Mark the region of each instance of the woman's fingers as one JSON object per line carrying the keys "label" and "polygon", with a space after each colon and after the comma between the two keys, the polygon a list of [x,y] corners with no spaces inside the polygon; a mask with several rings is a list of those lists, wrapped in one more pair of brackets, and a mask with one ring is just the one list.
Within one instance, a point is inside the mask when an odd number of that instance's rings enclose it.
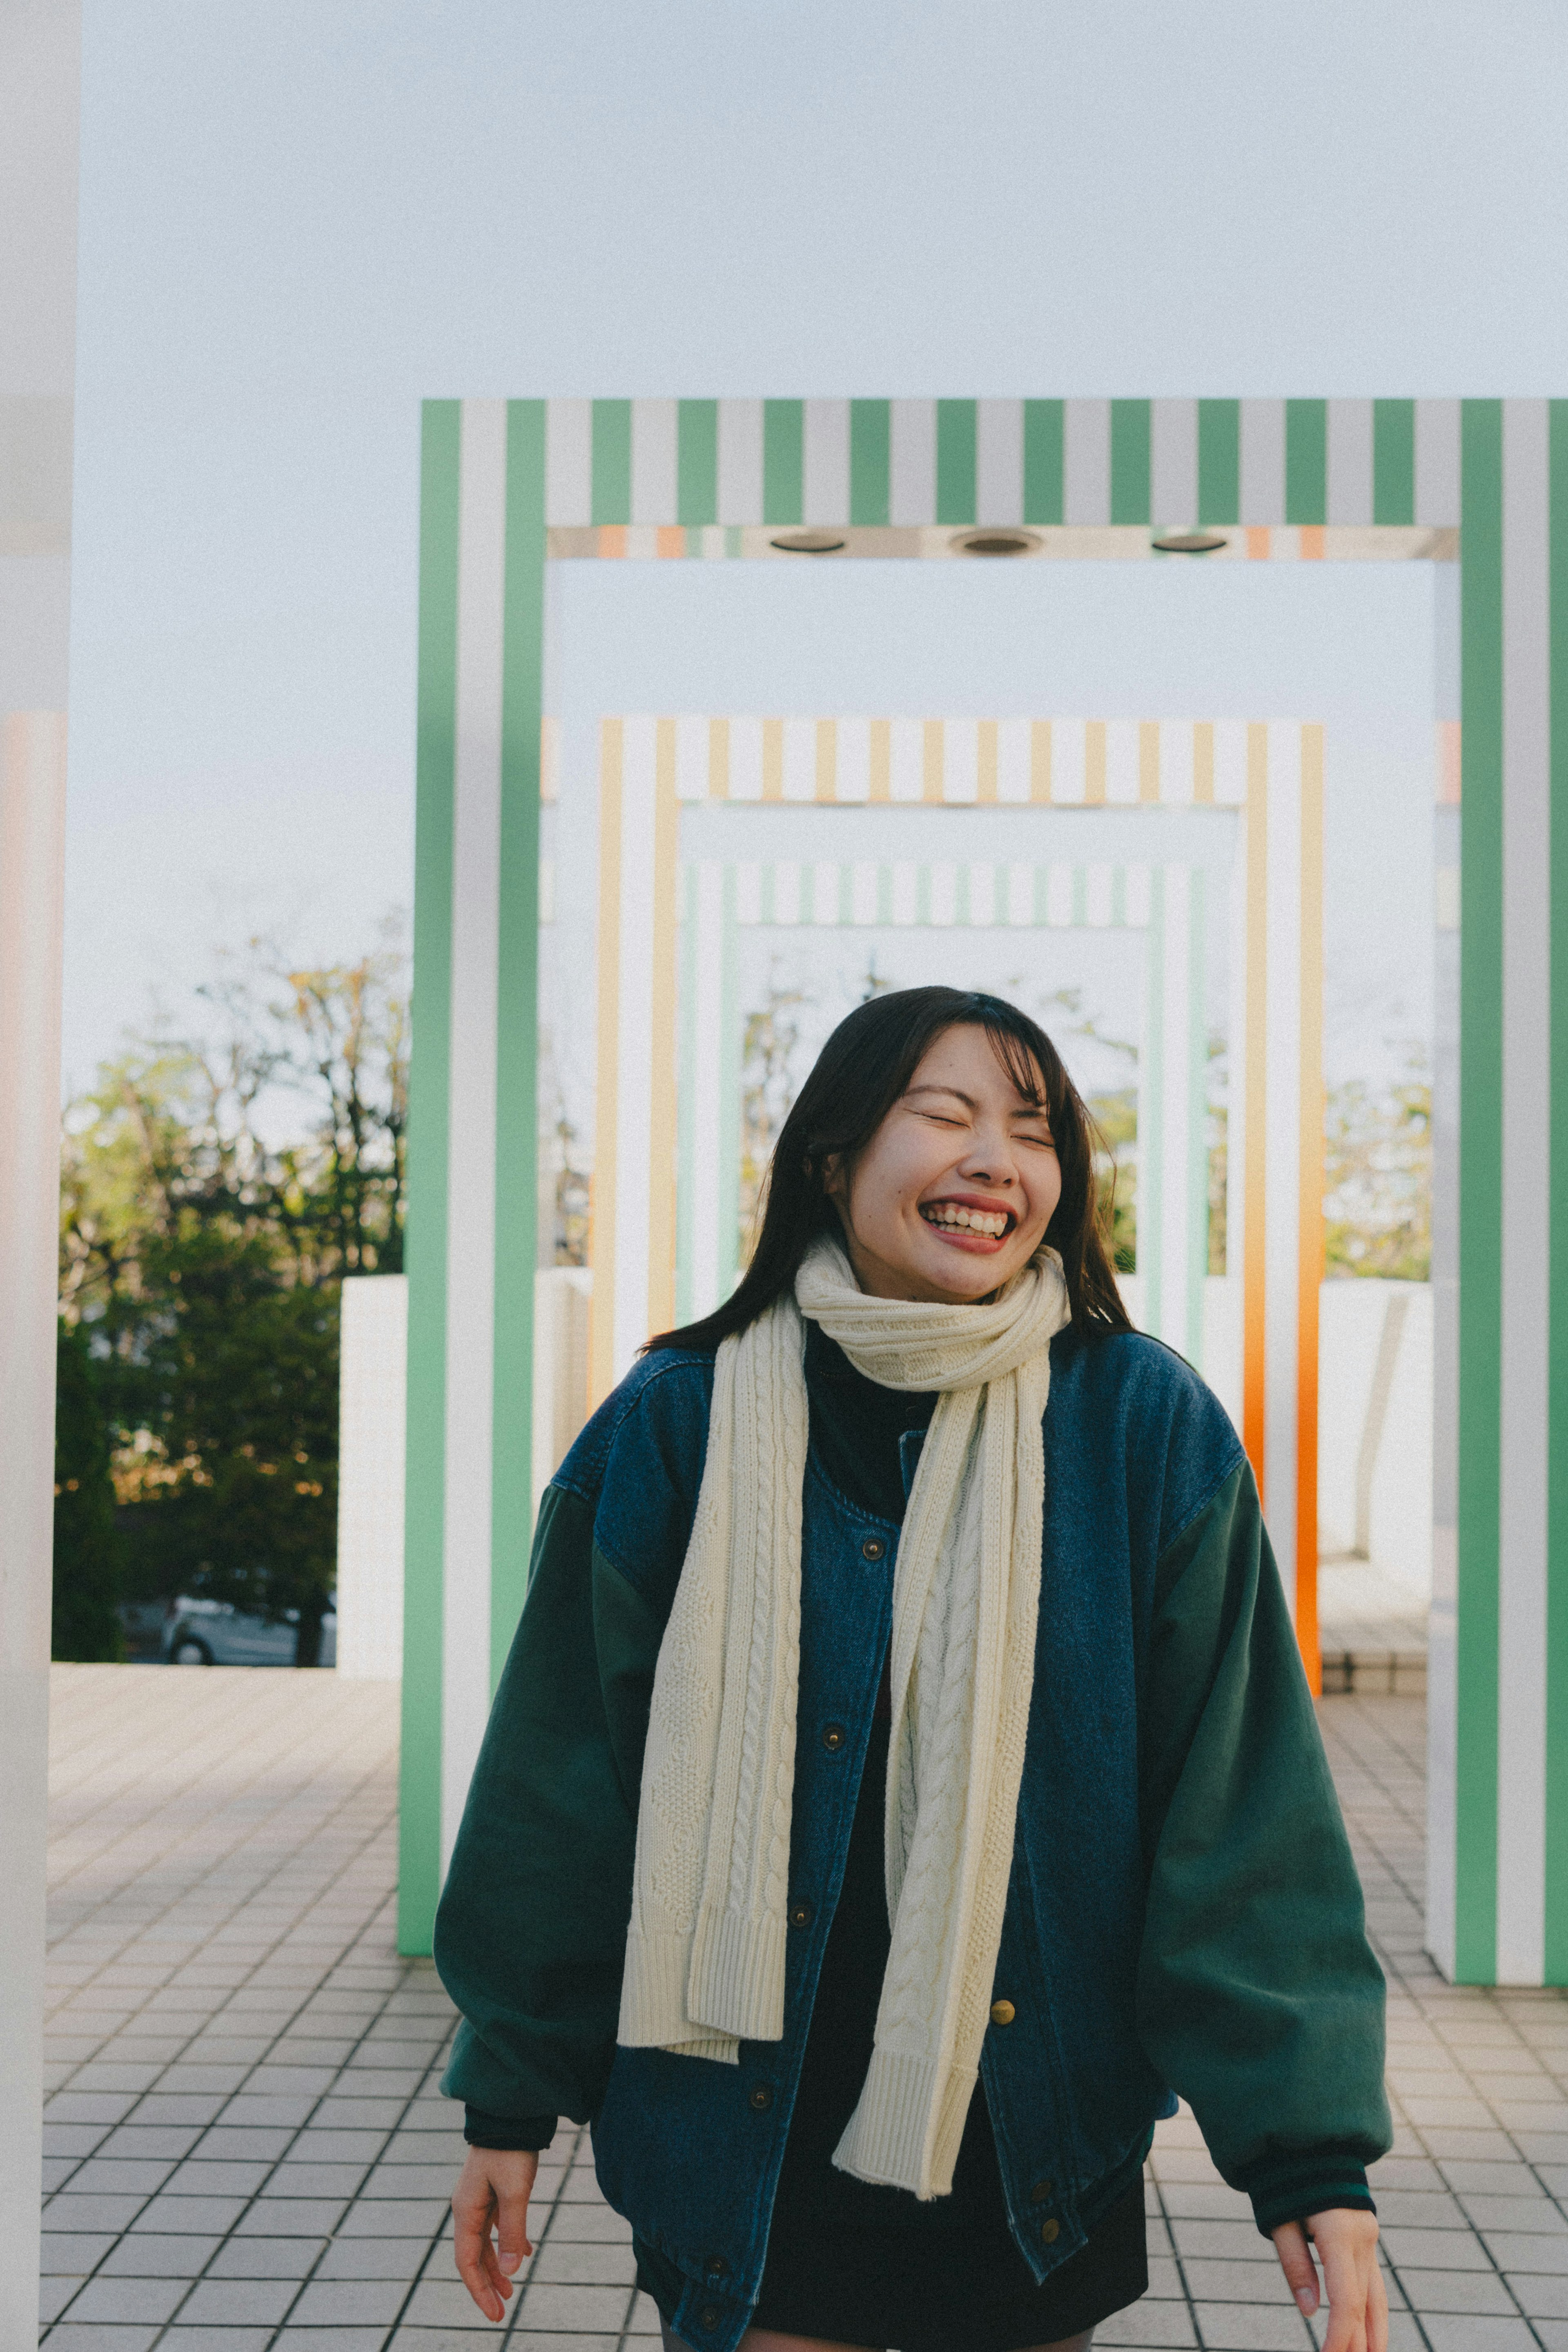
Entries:
{"label": "woman's fingers", "polygon": [[538,2154],[526,2151],[497,2151],[471,2147],[453,2196],[455,2260],[459,2273],[477,2307],[492,2321],[501,2320],[514,2284],[512,2275],[533,2250],[527,2235],[527,2209],[537,2172]]}
{"label": "woman's fingers", "polygon": [[487,2182],[470,2184],[466,2164],[453,2199],[455,2259],[458,2273],[478,2308],[493,2322],[501,2319],[505,2307],[497,2279],[492,2276],[490,2230],[494,2200]]}
{"label": "woman's fingers", "polygon": [[499,2268],[508,2280],[533,2250],[527,2234],[527,2214],[532,2179],[524,2183],[509,2180],[501,2187],[498,2198],[497,2248]]}
{"label": "woman's fingers", "polygon": [[1332,2210],[1309,2217],[1308,2223],[1322,2266],[1330,2305],[1329,2323],[1322,2352],[1375,2352],[1374,2325],[1381,2315],[1384,2344],[1386,2340],[1386,2301],[1376,2261],[1377,2228],[1375,2217],[1356,2210]]}
{"label": "woman's fingers", "polygon": [[1368,2352],[1387,2352],[1389,2335],[1389,2315],[1385,2284],[1383,2278],[1375,2246],[1372,2253],[1367,2304],[1367,2337]]}
{"label": "woman's fingers", "polygon": [[1281,2268],[1301,2311],[1309,2316],[1317,2311],[1319,2301],[1317,2272],[1304,2227],[1297,2221],[1281,2225],[1271,2233]]}

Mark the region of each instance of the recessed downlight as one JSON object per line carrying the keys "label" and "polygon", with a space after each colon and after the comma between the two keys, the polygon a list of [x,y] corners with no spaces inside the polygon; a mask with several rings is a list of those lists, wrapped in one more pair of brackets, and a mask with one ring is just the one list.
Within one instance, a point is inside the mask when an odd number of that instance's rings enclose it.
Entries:
{"label": "recessed downlight", "polygon": [[1228,547],[1228,540],[1226,534],[1200,531],[1163,534],[1153,539],[1152,545],[1158,551],[1178,554],[1201,555],[1218,551]]}
{"label": "recessed downlight", "polygon": [[1029,554],[1042,544],[1038,535],[1023,530],[987,528],[965,532],[955,538],[951,543],[956,551],[981,557],[1009,557]]}
{"label": "recessed downlight", "polygon": [[771,537],[769,543],[774,549],[783,552],[820,555],[841,551],[846,545],[846,539],[840,533],[823,530],[803,530],[786,532]]}

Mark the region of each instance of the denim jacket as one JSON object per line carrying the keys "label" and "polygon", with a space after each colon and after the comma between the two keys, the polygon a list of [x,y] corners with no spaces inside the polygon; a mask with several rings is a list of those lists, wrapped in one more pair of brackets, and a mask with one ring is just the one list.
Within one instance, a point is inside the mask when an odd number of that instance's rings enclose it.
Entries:
{"label": "denim jacket", "polygon": [[[1038,2279],[1079,2250],[1179,2093],[1191,2103],[1223,2176],[1252,2194],[1260,2229],[1330,2204],[1368,2202],[1364,2167],[1390,2144],[1382,2082],[1383,1981],[1364,1934],[1362,1898],[1249,1471],[1224,1410],[1180,1358],[1135,1334],[1089,1339],[1069,1330],[1055,1339],[1047,1415],[1042,1578],[1032,1698],[1008,1902],[981,2069],[1014,2237]],[[516,2119],[525,2146],[532,2118],[590,2118],[603,2193],[687,2283],[672,2325],[685,2339],[734,2352],[763,2274],[774,2189],[852,1824],[890,1623],[899,1528],[854,1506],[810,1452],[804,1490],[800,1658],[785,2021],[779,2042],[743,2042],[738,2067],[614,2043],[642,1761],[654,1662],[685,1555],[706,1449],[713,1357],[672,1349],[644,1358],[591,1419],[543,1498],[528,1600],[495,1704],[436,1924],[436,1964],[464,2018],[444,2087],[486,2118]]]}

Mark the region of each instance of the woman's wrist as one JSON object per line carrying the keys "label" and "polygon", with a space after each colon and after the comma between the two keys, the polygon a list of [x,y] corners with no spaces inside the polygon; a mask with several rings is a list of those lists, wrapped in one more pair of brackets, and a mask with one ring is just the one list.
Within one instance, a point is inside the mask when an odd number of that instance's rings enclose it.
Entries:
{"label": "woman's wrist", "polygon": [[1269,2238],[1286,2222],[1304,2221],[1310,2214],[1334,2210],[1354,2210],[1376,2215],[1364,2165],[1355,2158],[1327,2147],[1270,2160],[1249,2170],[1241,2184],[1252,2201],[1257,2226],[1261,2235]]}
{"label": "woman's wrist", "polygon": [[465,2109],[464,2139],[470,2146],[491,2150],[540,2153],[550,2145],[559,2124],[559,2116],[548,2115],[516,2117],[497,2116],[469,2105]]}

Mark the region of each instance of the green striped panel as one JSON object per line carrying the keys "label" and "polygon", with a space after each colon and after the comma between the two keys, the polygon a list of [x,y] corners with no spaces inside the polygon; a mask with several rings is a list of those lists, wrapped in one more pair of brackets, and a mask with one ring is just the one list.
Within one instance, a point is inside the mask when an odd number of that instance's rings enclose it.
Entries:
{"label": "green striped panel", "polygon": [[1063,520],[1064,404],[1059,400],[1026,400],[1023,404],[1024,521],[1029,524],[1059,525]]}
{"label": "green striped panel", "polygon": [[1239,520],[1240,404],[1236,400],[1200,399],[1197,404],[1198,523],[1213,525],[1234,525]]}
{"label": "green striped panel", "polygon": [[498,896],[496,1189],[490,1634],[492,1694],[500,1676],[526,1595],[531,1544],[534,1314],[538,1234],[537,1076],[541,716],[545,520],[546,404],[538,399],[507,403]]}
{"label": "green striped panel", "polygon": [[1461,654],[1464,901],[1460,973],[1459,1225],[1458,1541],[1458,1687],[1456,1765],[1456,1979],[1490,1984],[1496,1975],[1496,1887],[1498,1829],[1500,1405],[1501,1362],[1501,1063],[1497,1049],[1502,1017],[1502,406],[1497,400],[1466,400],[1461,407]]}
{"label": "green striped panel", "polygon": [[591,520],[596,526],[630,523],[632,504],[632,404],[630,400],[594,400],[591,407]]}
{"label": "green striped panel", "polygon": [[1547,1984],[1568,1985],[1568,399],[1550,403],[1550,558],[1551,914],[1549,999],[1551,1113],[1549,1176],[1548,1544],[1544,1975]]}
{"label": "green striped panel", "polygon": [[717,521],[718,405],[716,400],[682,400],[677,406],[677,521],[689,528],[711,525]]}
{"label": "green striped panel", "polygon": [[800,400],[768,400],[764,403],[763,491],[763,522],[768,525],[800,524],[803,519],[803,445],[804,406]]}
{"label": "green striped panel", "polygon": [[1409,526],[1415,522],[1415,404],[1413,400],[1375,400],[1373,412],[1374,521],[1377,525]]}
{"label": "green striped panel", "polygon": [[1114,525],[1147,524],[1151,519],[1151,403],[1147,400],[1113,399],[1110,404],[1111,521]]}
{"label": "green striped panel", "polygon": [[938,524],[970,524],[976,520],[977,404],[974,400],[939,399],[936,404],[936,520]]}
{"label": "green striped panel", "polygon": [[891,404],[887,400],[856,400],[851,402],[851,524],[884,527],[890,519]]}
{"label": "green striped panel", "polygon": [[408,1317],[403,1658],[399,1827],[399,1950],[413,1955],[430,1952],[440,1874],[447,1196],[461,404],[429,400],[423,405],[418,649],[413,1003],[420,1042],[412,1064],[407,1156],[408,1205],[405,1242]]}
{"label": "green striped panel", "polygon": [[[877,912],[861,921],[853,913],[853,866],[850,861],[834,866],[830,882],[815,861],[796,863],[798,918],[787,919],[779,918],[779,866],[769,861],[758,865],[755,916],[736,916],[742,928],[851,927],[892,926],[892,866],[879,866]],[[955,912],[952,923],[938,928],[1009,928],[1007,866],[992,866],[996,892],[991,914],[979,923],[971,916],[970,861],[954,865]],[[1127,869],[1120,865],[1110,867],[1111,902],[1107,929],[1144,928],[1128,914]],[[1053,866],[1050,862],[1031,867],[1033,921],[1040,927],[1050,927],[1049,887]],[[923,861],[914,866],[916,910],[914,927],[931,924],[933,867]],[[1071,875],[1071,924],[1087,925],[1087,866],[1065,867]]]}
{"label": "green striped panel", "polygon": [[1326,521],[1327,429],[1327,402],[1321,400],[1288,400],[1285,404],[1285,467],[1286,522],[1294,525],[1321,525]]}

